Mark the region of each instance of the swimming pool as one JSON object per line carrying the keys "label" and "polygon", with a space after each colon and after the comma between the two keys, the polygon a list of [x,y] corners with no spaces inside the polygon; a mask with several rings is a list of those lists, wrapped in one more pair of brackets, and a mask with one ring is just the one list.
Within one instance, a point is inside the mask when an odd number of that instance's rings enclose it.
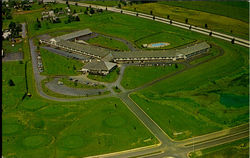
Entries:
{"label": "swimming pool", "polygon": [[146,46],[149,48],[162,47],[168,46],[170,44],[166,42],[161,42],[157,43],[152,43]]}
{"label": "swimming pool", "polygon": [[156,43],[151,45],[153,47],[165,46],[167,44],[165,43]]}

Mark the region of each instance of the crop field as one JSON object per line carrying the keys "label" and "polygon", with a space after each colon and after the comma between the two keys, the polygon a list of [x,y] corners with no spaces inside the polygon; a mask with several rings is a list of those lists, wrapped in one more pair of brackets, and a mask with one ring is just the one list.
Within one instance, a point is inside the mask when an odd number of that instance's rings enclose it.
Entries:
{"label": "crop field", "polygon": [[177,69],[174,64],[170,66],[140,66],[142,67],[136,66],[130,66],[126,67],[121,83],[122,86],[127,89],[132,89],[141,86],[146,83],[163,76],[177,71],[182,69],[184,66],[180,64],[178,64]]}
{"label": "crop field", "polygon": [[[224,55],[204,64],[186,71],[171,78],[167,79],[139,92],[137,92],[131,95],[132,99],[147,112],[152,119],[170,136],[174,139],[179,140],[187,138],[192,136],[196,136],[207,133],[248,122],[249,115],[248,108],[248,50],[245,48],[238,46],[232,46],[224,42],[215,40],[218,45],[225,51]],[[182,116],[177,118],[176,116]]]}
{"label": "crop field", "polygon": [[162,4],[190,9],[195,10],[206,12],[210,13],[224,16],[243,21],[248,23],[249,19],[248,13],[249,11],[248,6],[248,2],[246,1],[194,1],[190,2],[184,1],[177,1],[179,2],[173,1],[169,1],[165,2],[159,2]]}
{"label": "crop field", "polygon": [[97,36],[99,37],[92,38],[87,41],[89,43],[94,45],[103,47],[115,50],[120,50],[127,51],[129,50],[127,45],[122,42],[111,38],[101,36]]}
{"label": "crop field", "polygon": [[52,75],[75,75],[80,73],[76,71],[79,70],[82,68],[83,64],[81,61],[79,61],[64,57],[57,54],[53,53],[41,48],[40,51],[41,56],[43,65],[44,67],[44,72],[41,74]]}
{"label": "crop field", "polygon": [[155,49],[168,49],[187,44],[195,41],[195,39],[193,39],[184,35],[182,35],[177,32],[173,32],[169,31],[169,33],[166,29],[166,31],[157,33],[152,35],[148,37],[142,38],[138,40],[135,42],[136,44],[139,48],[143,48],[142,46],[143,44],[147,44],[161,42],[166,42],[171,44],[169,45],[164,47],[158,48],[152,48]]}
{"label": "crop field", "polygon": [[206,149],[192,153],[191,154],[190,158],[210,158],[227,157],[231,157],[244,158],[248,158],[249,156],[249,138],[244,138],[246,139],[243,139],[230,143],[214,147]]}
{"label": "crop field", "polygon": [[[126,9],[133,11],[135,7],[137,12],[142,12],[148,14],[150,14],[151,9],[153,13],[153,14],[157,16],[161,16],[162,17],[167,18],[167,15],[170,15],[170,19],[182,22],[185,22],[186,18],[188,18],[188,22],[189,24],[205,28],[205,24],[207,24],[208,28],[209,29],[220,32],[228,34],[237,36],[243,38],[248,39],[249,28],[248,23],[243,21],[223,16],[204,12],[195,10],[172,6],[159,3],[143,3],[145,4],[141,4],[123,7]],[[244,14],[247,15],[249,14]]]}
{"label": "crop field", "polygon": [[106,82],[111,83],[116,81],[119,75],[120,71],[120,70],[121,69],[117,68],[115,69],[105,76],[90,74],[87,76],[88,78],[94,80],[102,82]]}

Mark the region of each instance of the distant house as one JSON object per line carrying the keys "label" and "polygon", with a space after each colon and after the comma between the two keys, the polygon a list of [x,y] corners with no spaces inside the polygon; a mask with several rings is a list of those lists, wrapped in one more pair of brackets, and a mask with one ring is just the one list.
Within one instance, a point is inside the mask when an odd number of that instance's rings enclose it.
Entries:
{"label": "distant house", "polygon": [[12,33],[8,30],[6,30],[5,32],[4,30],[2,37],[5,39],[7,39],[11,34]]}
{"label": "distant house", "polygon": [[41,2],[45,4],[52,3],[56,3],[56,0],[38,0],[38,2]]}
{"label": "distant house", "polygon": [[87,72],[91,74],[106,75],[116,68],[117,66],[117,64],[110,62],[108,62],[100,60],[92,60],[92,61],[88,63],[85,65],[84,66],[81,71],[84,73],[88,73]]}

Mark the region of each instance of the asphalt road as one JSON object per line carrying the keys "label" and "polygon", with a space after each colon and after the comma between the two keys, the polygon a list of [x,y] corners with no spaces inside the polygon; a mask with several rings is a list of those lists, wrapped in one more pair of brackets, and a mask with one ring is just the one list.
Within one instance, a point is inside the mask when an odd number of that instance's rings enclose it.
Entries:
{"label": "asphalt road", "polygon": [[[217,38],[231,42],[233,38],[234,40],[235,38],[235,44],[242,45],[240,46],[250,47],[250,42],[247,40],[232,36],[221,33],[207,29],[202,28],[198,27],[183,23],[172,20],[172,23],[170,23],[170,20],[155,16],[155,19],[153,19],[153,15],[150,15],[142,13],[138,13],[138,17],[152,20],[163,23],[168,24],[181,28],[196,32],[210,36],[210,31],[212,34],[211,36]],[[126,10],[119,9],[112,7],[108,7],[107,8],[108,11],[117,12],[117,13],[121,13],[129,15],[133,16],[137,16],[137,12],[130,11]],[[106,7],[102,6],[96,5],[91,4],[91,6],[93,8],[97,8],[105,10],[106,8]],[[90,4],[83,3],[78,3],[78,6],[89,7],[90,5]],[[57,2],[65,4],[66,2],[62,0],[57,0]],[[69,4],[73,5],[76,3],[74,2],[69,2]],[[191,26],[191,30],[190,27],[190,25]]]}

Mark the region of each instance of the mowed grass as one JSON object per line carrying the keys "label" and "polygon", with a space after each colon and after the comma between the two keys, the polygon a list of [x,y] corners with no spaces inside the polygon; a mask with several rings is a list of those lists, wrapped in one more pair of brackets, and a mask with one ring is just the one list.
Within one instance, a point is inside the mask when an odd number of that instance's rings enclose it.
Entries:
{"label": "mowed grass", "polygon": [[[204,134],[248,122],[249,115],[247,99],[242,99],[242,97],[247,98],[249,93],[248,88],[248,61],[248,49],[235,45],[233,46],[219,40],[215,40],[218,45],[224,49],[225,53],[224,55],[206,63],[160,82],[152,86],[131,95],[132,99],[143,108],[143,109],[168,135],[174,139],[179,140]],[[233,100],[235,104],[239,100],[243,101],[238,105],[225,105],[229,100]],[[232,96],[221,101],[221,97],[226,96]]]}
{"label": "mowed grass", "polygon": [[199,151],[192,152],[190,158],[219,158],[217,157],[226,158],[231,157],[244,158],[248,158],[249,156],[249,138],[243,138],[245,139],[238,140],[231,143],[225,144],[210,148]]}
{"label": "mowed grass", "polygon": [[[12,62],[3,62],[2,65],[2,108],[4,111],[8,109],[12,109],[17,107],[18,106],[20,101],[24,95],[26,91],[25,80],[25,64],[18,62],[14,61]],[[14,82],[15,86],[10,86],[9,83],[10,79],[11,80]]]}
{"label": "mowed grass", "polygon": [[102,82],[106,82],[111,83],[116,81],[119,76],[120,72],[120,70],[117,66],[117,68],[113,70],[108,74],[105,76],[100,75],[88,74],[87,78],[88,77],[90,79]]}
{"label": "mowed grass", "polygon": [[94,45],[103,47],[115,50],[121,50],[128,51],[129,49],[127,45],[122,42],[111,38],[101,36],[97,36],[99,37],[92,38],[87,41],[89,43]]}
{"label": "mowed grass", "polygon": [[13,47],[11,42],[7,40],[3,40],[2,42],[4,53],[13,53],[22,52],[23,50],[22,46],[23,48],[23,42],[18,43],[14,43],[14,45]]}
{"label": "mowed grass", "polygon": [[249,3],[246,1],[193,1],[189,2],[185,1],[168,1],[166,2],[159,2],[159,3],[168,5],[173,6],[185,8],[195,10],[216,14],[228,17],[235,19],[241,20],[248,23],[249,19],[249,14],[248,16],[249,8]]}
{"label": "mowed grass", "polygon": [[42,74],[47,75],[75,75],[80,73],[76,71],[82,69],[83,63],[80,61],[64,57],[48,51],[44,49],[41,48],[40,51],[41,56],[43,65],[44,67],[44,72],[42,72]]}
{"label": "mowed grass", "polygon": [[60,79],[60,81],[64,83],[63,84],[69,87],[75,88],[90,89],[102,89],[106,87],[103,85],[98,84],[96,85],[83,84],[83,83],[77,81],[69,80],[69,78],[64,78],[66,77]]}
{"label": "mowed grass", "polygon": [[141,12],[148,14],[150,14],[151,9],[152,10],[154,15],[159,16],[166,18],[168,14],[170,17],[170,19],[185,23],[186,18],[188,18],[188,22],[189,24],[205,28],[205,24],[207,24],[208,28],[209,29],[220,32],[236,36],[243,38],[248,39],[249,29],[248,22],[244,22],[240,20],[235,19],[219,15],[204,12],[195,10],[188,9],[180,7],[177,7],[159,3],[143,3],[145,4],[140,4],[131,6],[127,6],[123,8],[126,9],[134,11],[134,8],[136,8],[136,11]]}
{"label": "mowed grass", "polygon": [[[33,98],[26,98],[19,106],[20,113],[17,111],[11,111],[3,114],[4,119],[3,122],[3,156],[11,155],[21,157],[33,157],[42,158],[45,156],[49,158],[56,157],[64,158],[69,157],[82,157],[119,151],[154,144],[158,142],[153,136],[137,119],[118,98],[109,98],[98,100],[62,103],[49,101]],[[148,139],[152,139],[146,142],[143,141]]]}
{"label": "mowed grass", "polygon": [[110,6],[117,6],[119,4],[119,0],[101,0],[103,1],[97,0],[92,1],[86,0],[82,0],[79,2],[93,4],[97,5]]}
{"label": "mowed grass", "polygon": [[173,63],[170,67],[169,65],[163,66],[130,66],[126,67],[121,83],[122,86],[127,89],[132,89],[143,85],[144,84],[168,74],[175,72],[185,67],[179,63],[177,69]]}
{"label": "mowed grass", "polygon": [[[167,31],[157,33],[155,34],[150,35],[152,36],[147,36],[138,40],[135,42],[138,48],[143,48],[142,44],[148,44],[160,42],[166,42],[170,44],[170,45],[164,47],[156,48],[151,48],[153,49],[168,49],[187,44],[195,41],[195,39],[193,39],[177,32],[168,31],[166,30]],[[146,48],[149,49],[151,49],[150,48]]]}

